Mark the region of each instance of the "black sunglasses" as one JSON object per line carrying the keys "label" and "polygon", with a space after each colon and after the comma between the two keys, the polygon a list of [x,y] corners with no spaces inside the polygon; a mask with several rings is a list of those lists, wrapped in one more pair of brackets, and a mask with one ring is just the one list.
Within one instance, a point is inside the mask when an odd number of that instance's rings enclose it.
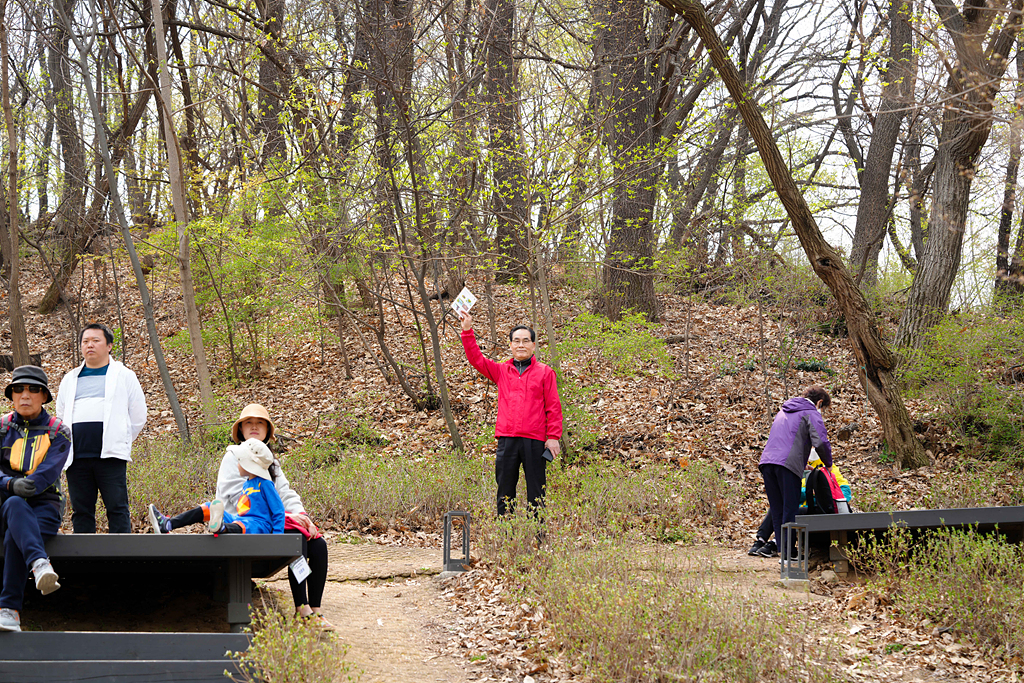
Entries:
{"label": "black sunglasses", "polygon": [[43,387],[36,385],[14,384],[10,387],[12,394],[17,394],[27,390],[34,395],[44,391]]}

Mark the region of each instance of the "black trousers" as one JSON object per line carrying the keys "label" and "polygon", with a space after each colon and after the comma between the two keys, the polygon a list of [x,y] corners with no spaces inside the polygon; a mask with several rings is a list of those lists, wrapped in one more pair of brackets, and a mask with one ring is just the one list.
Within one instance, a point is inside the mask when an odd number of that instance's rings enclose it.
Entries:
{"label": "black trousers", "polygon": [[66,472],[69,498],[72,506],[72,524],[74,533],[96,533],[95,511],[97,500],[97,494],[101,494],[107,514],[109,533],[131,533],[131,525],[126,478],[126,470],[127,462],[118,458],[76,458]]}
{"label": "black trousers", "polygon": [[[297,582],[290,567],[288,571],[289,582],[296,609],[307,603],[312,608],[320,608],[327,578],[328,562],[328,550],[325,538],[307,539],[302,535],[302,552],[310,567],[311,573],[302,584]],[[302,534],[297,529],[289,529],[284,532]]]}
{"label": "black trousers", "polygon": [[[177,529],[182,527],[206,522],[206,512],[203,506],[198,506],[170,518],[171,529]],[[221,529],[216,533],[220,534],[239,534],[244,532],[240,524],[230,522],[222,525]]]}
{"label": "black trousers", "polygon": [[497,488],[497,511],[499,515],[511,514],[514,510],[520,466],[522,466],[526,481],[527,493],[527,501],[532,511],[543,507],[546,487],[546,467],[547,463],[542,454],[545,448],[544,441],[522,437],[498,437],[495,468]]}

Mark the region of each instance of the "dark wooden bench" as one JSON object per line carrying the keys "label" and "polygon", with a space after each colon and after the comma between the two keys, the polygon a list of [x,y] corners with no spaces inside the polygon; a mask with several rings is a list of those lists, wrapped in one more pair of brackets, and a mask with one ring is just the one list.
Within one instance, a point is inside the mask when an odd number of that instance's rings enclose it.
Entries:
{"label": "dark wooden bench", "polygon": [[217,682],[227,681],[223,671],[237,672],[236,660],[226,656],[227,652],[241,652],[249,648],[249,637],[244,634],[212,633],[129,633],[107,632],[29,632],[13,633],[1,632],[0,640],[0,681],[16,681],[20,683],[68,683],[74,681],[91,681],[145,683],[188,681]]}
{"label": "dark wooden bench", "polygon": [[227,619],[232,631],[237,633],[250,623],[249,607],[252,599],[251,579],[273,576],[301,553],[301,536],[296,534],[211,535],[207,534],[110,534],[68,535],[58,534],[46,544],[47,552],[58,574],[65,578],[84,574],[101,575],[117,582],[119,575],[143,573],[161,578],[203,575],[218,577],[226,589]]}
{"label": "dark wooden bench", "polygon": [[795,533],[800,554],[798,560],[781,560],[781,579],[806,579],[811,535],[828,533],[830,537],[830,559],[835,565],[838,574],[849,571],[849,557],[847,549],[851,534],[873,533],[893,527],[901,527],[916,530],[975,527],[984,532],[997,530],[1013,542],[1024,542],[1024,506],[941,509],[817,515],[798,515],[795,522],[783,526]]}

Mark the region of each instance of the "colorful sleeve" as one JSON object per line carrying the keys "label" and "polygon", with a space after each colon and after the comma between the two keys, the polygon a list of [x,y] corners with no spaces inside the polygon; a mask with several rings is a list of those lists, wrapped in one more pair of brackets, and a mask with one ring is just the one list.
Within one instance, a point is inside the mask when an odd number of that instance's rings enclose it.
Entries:
{"label": "colorful sleeve", "polygon": [[270,513],[271,528],[267,533],[283,533],[285,521],[285,510],[281,499],[273,483],[264,481],[263,491],[267,499],[268,508]]}
{"label": "colorful sleeve", "polygon": [[[26,475],[35,482],[36,490],[40,492],[44,491],[51,487],[59,478],[70,451],[70,431],[62,424],[48,445],[38,463],[32,463],[31,467],[26,470]],[[48,434],[44,433],[31,438],[50,440]],[[39,448],[38,442],[35,448]]]}
{"label": "colorful sleeve", "polygon": [[482,353],[476,340],[475,334],[473,330],[466,330],[461,333],[461,339],[467,359],[472,366],[482,374],[493,382],[497,384],[500,374],[500,364],[485,357]]}

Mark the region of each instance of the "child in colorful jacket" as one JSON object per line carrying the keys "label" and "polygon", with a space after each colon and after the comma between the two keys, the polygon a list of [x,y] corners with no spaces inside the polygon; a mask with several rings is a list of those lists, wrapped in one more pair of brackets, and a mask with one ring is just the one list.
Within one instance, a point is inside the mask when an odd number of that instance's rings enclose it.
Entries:
{"label": "child in colorful jacket", "polygon": [[219,500],[208,502],[168,519],[152,503],[148,506],[150,522],[155,533],[168,533],[174,529],[198,523],[207,522],[210,532],[217,534],[241,533],[246,534],[284,533],[285,515],[284,506],[271,478],[269,468],[273,461],[273,457],[267,445],[256,439],[249,439],[241,444],[229,447],[237,458],[239,474],[246,478],[234,512],[225,511],[225,504]]}

